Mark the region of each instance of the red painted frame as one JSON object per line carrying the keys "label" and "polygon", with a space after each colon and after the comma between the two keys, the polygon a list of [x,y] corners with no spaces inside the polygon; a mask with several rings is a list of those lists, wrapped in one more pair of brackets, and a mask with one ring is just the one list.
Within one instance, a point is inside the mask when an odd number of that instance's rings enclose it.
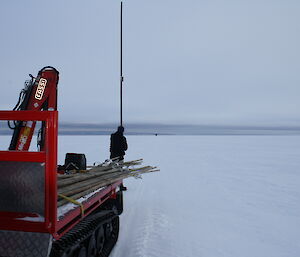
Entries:
{"label": "red painted frame", "polygon": [[0,230],[17,230],[35,232],[54,233],[56,229],[57,211],[57,185],[56,181],[57,177],[56,173],[57,165],[57,145],[58,123],[58,111],[0,111],[0,120],[43,121],[45,121],[46,125],[45,151],[39,152],[17,151],[0,151],[0,161],[38,162],[45,163],[45,212],[44,222],[36,222],[20,220],[16,220],[16,218],[31,216],[34,215],[27,213],[14,213],[0,212]]}
{"label": "red painted frame", "polygon": [[0,120],[46,121],[46,132],[45,151],[39,152],[17,151],[0,151],[0,161],[10,161],[45,162],[45,218],[44,222],[38,222],[19,220],[15,219],[29,216],[34,217],[34,215],[29,213],[16,213],[0,212],[0,230],[11,230],[33,232],[51,233],[55,239],[58,239],[108,199],[116,197],[116,188],[122,184],[122,180],[118,181],[111,185],[106,187],[82,203],[84,208],[84,214],[82,215],[80,207],[75,208],[67,213],[65,215],[61,220],[57,220],[57,150],[58,128],[58,111],[0,111]]}

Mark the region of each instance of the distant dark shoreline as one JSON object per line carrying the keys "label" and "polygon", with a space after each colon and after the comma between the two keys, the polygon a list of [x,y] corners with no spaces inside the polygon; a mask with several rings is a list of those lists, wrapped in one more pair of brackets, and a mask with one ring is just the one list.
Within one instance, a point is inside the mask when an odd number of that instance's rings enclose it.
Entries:
{"label": "distant dark shoreline", "polygon": [[[127,124],[125,127],[125,134],[128,135],[196,135],[300,135],[300,126],[235,126],[213,125],[181,125],[159,124]],[[59,123],[59,135],[109,135],[116,130],[117,126],[116,124],[95,124],[65,123]],[[7,126],[7,122],[0,121],[0,135],[11,135],[12,131]]]}

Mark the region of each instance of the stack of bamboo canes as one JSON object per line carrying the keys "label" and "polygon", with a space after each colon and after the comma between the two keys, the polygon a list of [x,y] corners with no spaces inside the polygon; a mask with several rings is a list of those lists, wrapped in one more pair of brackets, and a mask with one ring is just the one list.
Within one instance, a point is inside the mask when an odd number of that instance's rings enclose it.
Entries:
{"label": "stack of bamboo canes", "polygon": [[137,178],[141,178],[141,174],[158,171],[157,167],[147,166],[141,166],[143,159],[136,160],[127,162],[118,162],[109,160],[99,165],[95,166],[90,166],[87,170],[79,171],[72,171],[68,174],[58,175],[58,206],[61,206],[69,202],[66,198],[68,198],[76,200],[101,188],[109,185],[119,180],[127,178],[132,176]]}

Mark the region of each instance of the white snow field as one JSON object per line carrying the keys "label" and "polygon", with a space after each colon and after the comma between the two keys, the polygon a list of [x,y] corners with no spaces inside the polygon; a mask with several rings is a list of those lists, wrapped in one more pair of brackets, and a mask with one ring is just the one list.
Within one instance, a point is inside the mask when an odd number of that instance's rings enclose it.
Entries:
{"label": "white snow field", "polygon": [[[124,181],[128,189],[124,194],[124,211],[121,217],[121,224],[119,240],[110,257],[252,257],[300,257],[300,136],[131,136],[127,136],[129,147],[126,157],[129,160],[144,158],[144,164],[160,166],[161,172],[144,175],[142,180],[131,178]],[[59,140],[61,163],[65,152],[85,152],[89,163],[103,160],[109,156],[109,136],[61,136]]]}
{"label": "white snow field", "polygon": [[[142,180],[131,178],[123,182],[128,189],[124,194],[124,211],[122,215],[119,240],[110,257],[256,257],[300,257],[300,136],[127,136],[129,147],[126,157],[127,161],[144,157],[144,164],[160,166],[161,172],[144,175]],[[65,152],[86,153],[89,165],[96,161],[104,161],[109,155],[109,136],[59,136],[59,159],[62,164]]]}

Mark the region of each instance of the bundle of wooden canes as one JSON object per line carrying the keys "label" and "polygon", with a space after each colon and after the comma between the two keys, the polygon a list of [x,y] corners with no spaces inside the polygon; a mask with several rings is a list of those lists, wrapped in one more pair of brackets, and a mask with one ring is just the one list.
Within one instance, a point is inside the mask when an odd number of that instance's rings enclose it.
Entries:
{"label": "bundle of wooden canes", "polygon": [[87,170],[74,171],[70,171],[69,174],[58,174],[58,182],[57,180],[58,188],[58,206],[61,206],[69,202],[67,199],[78,199],[93,192],[98,190],[115,182],[130,177],[141,178],[141,174],[155,172],[160,170],[156,167],[148,166],[141,166],[143,159],[136,160],[125,162],[119,162],[115,160],[107,160],[99,165],[89,166]]}

